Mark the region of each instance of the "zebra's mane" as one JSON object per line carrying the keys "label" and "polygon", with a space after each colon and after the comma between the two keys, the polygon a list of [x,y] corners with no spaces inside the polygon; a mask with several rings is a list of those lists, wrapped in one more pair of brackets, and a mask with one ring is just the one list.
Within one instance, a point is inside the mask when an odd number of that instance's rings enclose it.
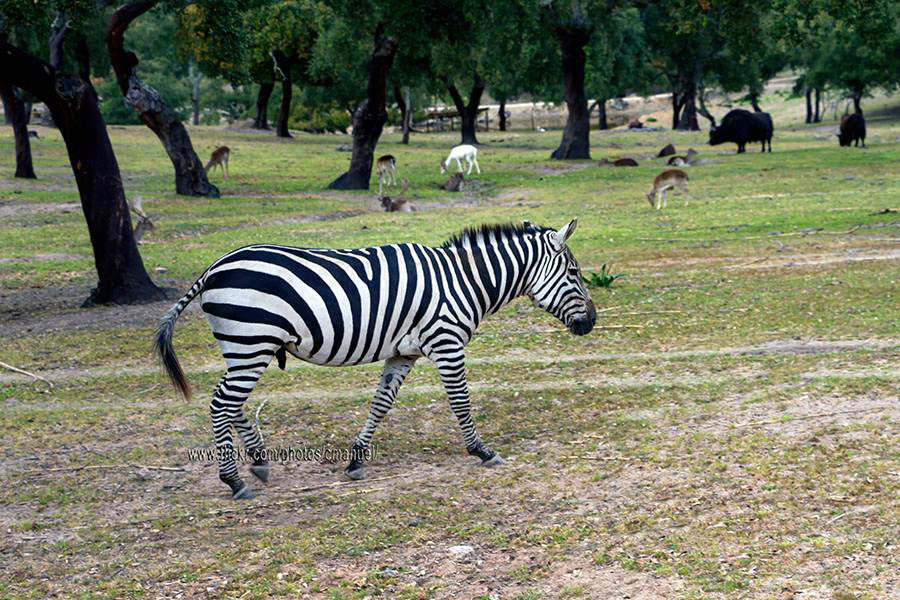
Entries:
{"label": "zebra's mane", "polygon": [[526,221],[520,224],[507,223],[503,224],[486,224],[475,227],[469,227],[452,236],[441,245],[442,249],[462,248],[480,245],[486,239],[493,239],[523,237],[527,234],[541,233],[548,230],[548,228],[538,226]]}

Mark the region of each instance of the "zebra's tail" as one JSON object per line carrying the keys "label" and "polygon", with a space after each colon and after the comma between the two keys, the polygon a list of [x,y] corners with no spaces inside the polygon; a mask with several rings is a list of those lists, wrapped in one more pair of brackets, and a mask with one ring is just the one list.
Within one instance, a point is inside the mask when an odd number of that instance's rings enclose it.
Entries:
{"label": "zebra's tail", "polygon": [[161,361],[163,367],[174,386],[179,390],[186,400],[190,400],[192,395],[191,387],[182,368],[179,363],[172,344],[172,339],[175,322],[185,308],[203,288],[204,276],[197,280],[188,292],[171,308],[165,314],[161,320],[155,336],[154,348]]}

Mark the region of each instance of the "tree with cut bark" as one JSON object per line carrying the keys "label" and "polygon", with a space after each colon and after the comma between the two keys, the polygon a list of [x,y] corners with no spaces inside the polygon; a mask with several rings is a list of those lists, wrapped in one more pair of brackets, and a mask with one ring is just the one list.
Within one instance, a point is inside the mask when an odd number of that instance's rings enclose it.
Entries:
{"label": "tree with cut bark", "polygon": [[374,44],[369,69],[369,79],[366,97],[353,114],[353,146],[349,170],[328,185],[329,189],[369,189],[375,149],[387,118],[387,77],[399,45],[396,40],[385,36],[383,26],[379,24],[375,29]]}
{"label": "tree with cut bark", "polygon": [[650,3],[644,9],[644,19],[651,51],[672,92],[673,130],[698,130],[698,94],[701,88],[708,88],[723,69],[750,69],[749,65],[759,60],[761,45],[777,43],[775,39],[767,39],[761,32],[761,20],[768,10],[770,0],[757,0],[751,4],[740,0],[712,0],[701,2],[694,0],[671,0],[664,3]]}
{"label": "tree with cut bark", "polygon": [[[166,298],[165,292],[153,284],[143,265],[133,234],[129,211],[117,162],[99,109],[97,95],[89,80],[60,70],[17,46],[7,30],[0,33],[0,84],[21,88],[46,104],[63,137],[76,181],[92,245],[99,282],[84,304],[147,302]],[[12,7],[5,6],[0,17],[8,23],[24,15],[28,19],[17,23],[24,28],[50,26],[48,13],[31,12],[20,4]],[[67,14],[77,16],[77,4]]]}
{"label": "tree with cut bark", "polygon": [[260,84],[254,128],[267,129],[267,108],[270,96],[276,82],[281,82],[281,102],[276,122],[276,136],[288,138],[292,137],[288,127],[295,82],[308,82],[307,72],[322,24],[330,12],[325,5],[309,0],[287,0],[280,2],[266,3],[243,12],[244,27],[249,36],[250,73],[252,78]]}
{"label": "tree with cut bark", "polygon": [[597,129],[608,129],[606,106],[608,100],[630,94],[646,95],[650,93],[655,74],[650,66],[650,58],[640,13],[637,8],[630,6],[617,6],[611,10],[609,17],[601,22],[587,49],[586,80],[586,90],[595,99],[589,108],[589,116],[596,107],[598,111]]}
{"label": "tree with cut bark", "polygon": [[158,4],[160,0],[136,0],[118,8],[111,17],[106,32],[107,49],[117,82],[127,104],[133,108],[140,120],[156,134],[171,160],[175,173],[176,192],[181,195],[219,197],[219,189],[210,183],[202,163],[194,150],[188,132],[174,111],[165,101],[156,89],[146,83],[137,75],[138,57],[124,48],[125,34],[132,22]]}
{"label": "tree with cut bark", "polygon": [[551,155],[551,159],[590,159],[590,143],[589,139],[590,123],[585,86],[586,58],[586,48],[590,43],[596,28],[595,19],[607,11],[597,3],[587,3],[576,0],[572,2],[549,2],[543,5],[542,17],[547,27],[555,37],[559,45],[567,111],[567,119],[560,145]]}
{"label": "tree with cut bark", "polygon": [[[855,112],[862,113],[861,100],[875,88],[882,88],[890,93],[900,85],[900,61],[896,60],[900,52],[900,6],[889,0],[872,0],[868,2],[841,2],[837,0],[772,0],[774,25],[780,29],[780,38],[790,54],[791,65],[801,72],[795,92],[807,95],[807,109],[806,122],[815,122],[821,119],[820,102],[823,90],[829,89],[852,101]],[[811,96],[815,93],[814,106]]]}
{"label": "tree with cut bark", "polygon": [[498,129],[506,131],[506,102],[526,92],[541,96],[559,86],[545,73],[559,71],[555,61],[556,44],[547,35],[540,21],[538,4],[528,0],[504,0],[487,4],[482,20],[485,33],[485,51],[481,57],[490,96],[499,103],[498,118]]}

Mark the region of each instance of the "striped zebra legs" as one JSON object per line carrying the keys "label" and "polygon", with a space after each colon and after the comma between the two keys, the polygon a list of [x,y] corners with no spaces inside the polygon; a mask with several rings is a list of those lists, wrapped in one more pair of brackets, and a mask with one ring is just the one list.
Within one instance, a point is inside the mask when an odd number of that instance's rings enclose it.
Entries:
{"label": "striped zebra legs", "polygon": [[[243,405],[274,355],[259,356],[254,364],[229,364],[228,370],[216,387],[210,406],[210,410],[219,464],[219,478],[230,487],[235,499],[243,499],[252,498],[255,494],[238,475],[232,431],[232,426],[238,431],[247,449],[248,454],[255,459],[250,471],[264,482],[268,477],[268,463],[261,455],[264,450],[262,441],[257,433],[244,414]],[[230,363],[235,362],[230,359],[225,359]]]}
{"label": "striped zebra legs", "polygon": [[483,466],[491,467],[506,462],[488,446],[482,442],[477,432],[471,413],[470,397],[467,385],[463,352],[461,348],[457,351],[430,356],[438,371],[449,400],[450,407],[457,419],[462,432],[465,445],[469,454],[481,458]]}
{"label": "striped zebra legs", "polygon": [[369,445],[379,423],[391,408],[401,385],[414,365],[416,358],[398,357],[386,359],[381,376],[378,388],[370,406],[369,415],[364,426],[358,435],[351,449],[351,460],[344,472],[351,479],[358,480],[364,478],[363,464],[365,452]]}

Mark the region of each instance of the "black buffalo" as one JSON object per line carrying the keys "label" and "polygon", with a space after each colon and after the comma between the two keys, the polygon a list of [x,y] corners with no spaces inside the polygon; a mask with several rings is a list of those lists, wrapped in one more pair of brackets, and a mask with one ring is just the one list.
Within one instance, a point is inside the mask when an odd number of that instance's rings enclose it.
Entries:
{"label": "black buffalo", "polygon": [[709,145],[716,145],[726,142],[732,142],[738,145],[738,153],[744,153],[746,143],[758,141],[762,142],[762,149],[764,153],[768,141],[769,152],[771,152],[771,140],[773,133],[773,124],[770,115],[764,112],[752,112],[741,109],[734,109],[727,113],[718,127],[714,127],[710,130]]}
{"label": "black buffalo", "polygon": [[866,128],[864,116],[855,112],[854,114],[844,115],[841,120],[840,131],[838,135],[840,146],[850,146],[855,140],[855,144],[858,148],[860,140],[862,141],[862,146],[865,147]]}

